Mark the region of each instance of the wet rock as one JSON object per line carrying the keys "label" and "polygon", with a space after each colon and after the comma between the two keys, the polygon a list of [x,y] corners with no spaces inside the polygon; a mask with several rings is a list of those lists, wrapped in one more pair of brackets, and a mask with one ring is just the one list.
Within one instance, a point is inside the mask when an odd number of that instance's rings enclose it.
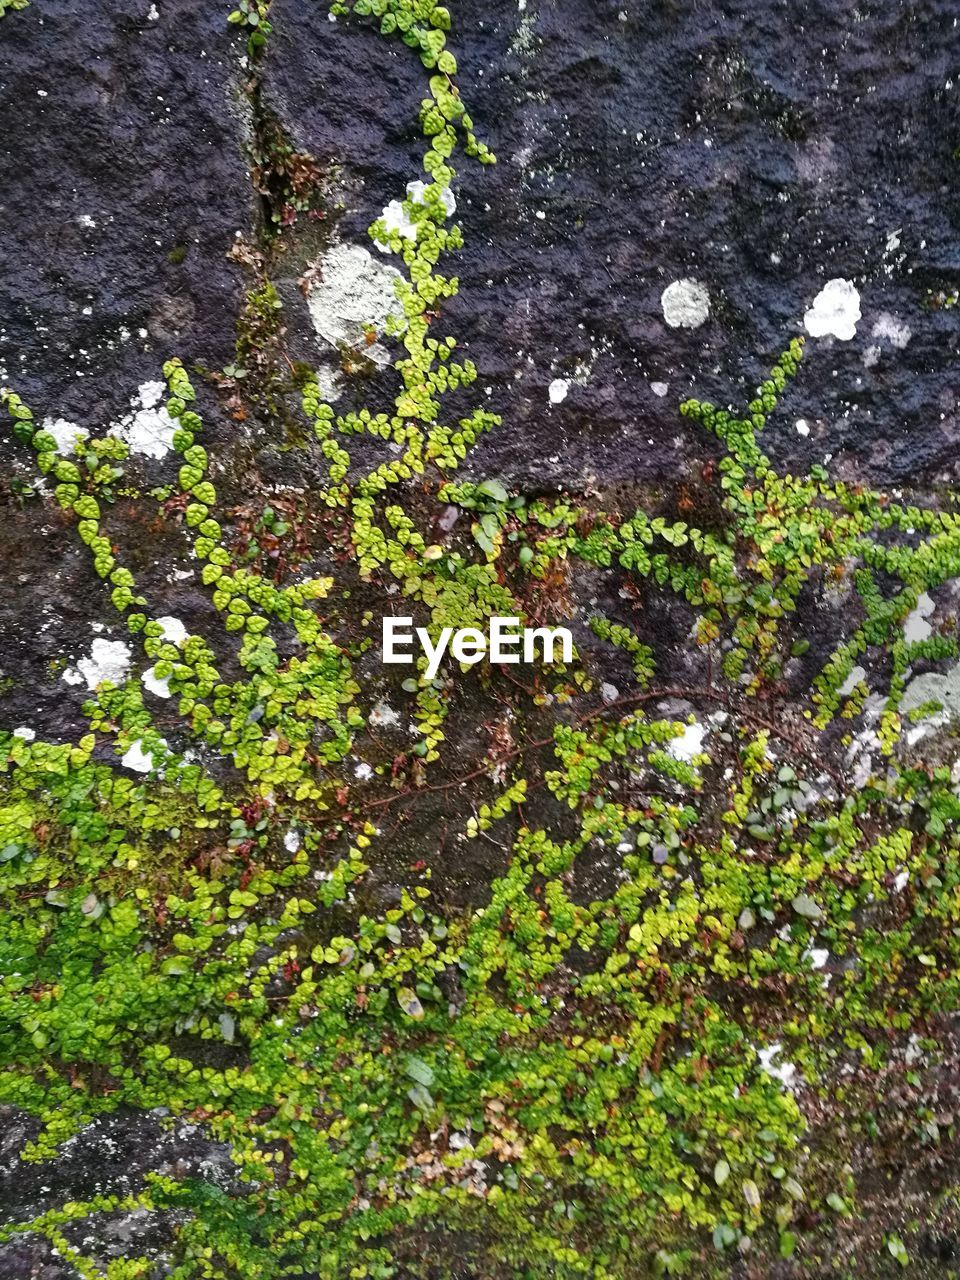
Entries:
{"label": "wet rock", "polygon": [[[759,375],[794,334],[809,333],[807,367],[765,441],[778,463],[796,472],[830,455],[848,479],[925,485],[957,469],[957,317],[936,301],[958,286],[955,87],[960,40],[950,0],[796,5],[636,0],[460,0],[453,43],[477,128],[500,156],[496,169],[465,168],[454,193],[468,243],[453,265],[463,288],[440,324],[461,338],[481,377],[459,400],[503,413],[505,427],[482,442],[467,469],[537,489],[563,484],[634,496],[633,484],[673,483],[708,457],[711,443],[676,412],[685,396],[747,399]],[[31,400],[65,452],[78,435],[118,423],[140,463],[164,465],[169,429],[145,394],[170,354],[214,367],[231,359],[244,278],[226,256],[238,230],[249,234],[257,216],[244,154],[249,106],[242,98],[241,44],[219,8],[179,0],[39,0],[0,26],[4,252],[0,264],[0,379]],[[295,286],[307,251],[277,264],[292,352],[316,360],[349,408],[393,375],[373,369],[365,383],[341,371],[337,344],[361,342],[365,320],[382,320],[383,280],[399,262],[371,247],[365,228],[422,177],[417,112],[424,80],[414,56],[360,23],[331,23],[321,0],[273,0],[275,34],[263,64],[262,100],[298,148],[313,153],[335,180],[331,203],[343,205],[306,295]],[[78,737],[88,682],[82,666],[126,636],[84,551],[66,532],[55,507],[38,502],[6,512],[0,550],[14,564],[0,611],[3,674],[16,680],[3,705],[5,723],[64,742]],[[158,1117],[124,1112],[90,1126],[46,1166],[22,1165],[18,1154],[33,1129],[20,1113],[0,1110],[0,1218],[15,1221],[67,1200],[140,1186],[143,1172],[171,1167],[229,1186],[227,1153],[190,1127],[162,1128]],[[674,599],[651,600],[641,612],[584,570],[571,592],[659,642],[678,636],[663,677],[702,684],[705,658],[688,643],[690,612]],[[102,1248],[163,1249],[169,1225],[154,1215],[127,1214],[104,1226]],[[14,1241],[0,1248],[0,1278],[66,1274],[44,1241]],[[209,605],[189,569],[150,597],[193,630]],[[254,460],[261,479],[312,481],[309,461],[267,439]],[[461,848],[445,855],[470,906],[499,867],[500,852],[487,841],[464,878]],[[442,826],[437,812],[423,815],[394,846],[398,866],[408,867]],[[185,538],[150,531],[132,550],[151,569],[168,550],[183,565]],[[919,674],[907,699],[957,701],[956,674]],[[408,743],[407,727],[383,691],[369,722],[390,741]],[[606,703],[632,680],[629,657],[606,646]],[[840,603],[817,614],[815,656],[839,627]],[[672,748],[682,760],[698,756],[706,728],[692,724]],[[354,315],[352,291],[360,280],[377,300],[378,315]],[[0,453],[34,476],[6,432]],[[384,904],[397,901],[399,877],[378,887]],[[437,529],[451,532],[457,509],[448,506]],[[129,531],[137,517],[121,507],[116,522]]]}
{"label": "wet rock", "polygon": [[0,262],[0,384],[11,384],[43,414],[99,429],[126,408],[138,385],[159,377],[162,362],[174,353],[215,366],[230,358],[241,275],[225,256],[237,231],[248,227],[253,203],[244,160],[245,117],[235,85],[241,44],[220,10],[179,0],[62,0],[53,6],[33,5],[4,23],[0,41],[0,165],[5,176],[0,196],[5,248]]}
{"label": "wet rock", "polygon": [[[57,1204],[86,1200],[97,1195],[125,1196],[138,1193],[148,1170],[182,1177],[192,1175],[229,1190],[238,1190],[227,1148],[204,1137],[198,1127],[181,1124],[163,1127],[160,1113],[136,1113],[127,1109],[98,1119],[62,1144],[55,1162],[23,1163],[18,1156],[25,1142],[37,1136],[37,1123],[13,1107],[0,1107],[0,1223],[25,1221]],[[104,1219],[91,1241],[89,1223],[66,1229],[68,1235],[79,1229],[75,1244],[88,1237],[83,1251],[103,1259],[132,1252],[156,1255],[170,1244],[173,1223],[169,1214],[125,1211]],[[42,1238],[27,1235],[0,1246],[0,1280],[23,1280],[27,1277],[62,1280],[74,1274],[73,1268],[60,1261]]]}
{"label": "wet rock", "polygon": [[[33,5],[5,19],[0,32],[0,166],[4,175],[0,198],[4,245],[0,261],[0,382],[21,393],[67,453],[79,435],[101,434],[111,426],[132,444],[128,472],[147,489],[176,475],[167,455],[171,425],[157,403],[163,362],[172,355],[215,368],[233,357],[236,317],[246,281],[226,256],[238,230],[250,230],[255,206],[244,154],[248,113],[239,90],[241,42],[221,11],[180,0],[62,0],[54,6]],[[99,626],[102,643],[116,642],[124,632],[85,554],[53,505],[34,500],[5,510],[1,548],[17,584],[0,603],[0,679],[14,682],[6,704],[12,717],[56,740],[76,738],[87,684],[64,685],[61,671],[89,654]],[[37,472],[6,426],[0,433],[0,460],[19,483],[37,485]],[[199,379],[210,437],[217,438],[217,415]]]}
{"label": "wet rock", "polygon": [[[465,0],[457,9],[454,41],[464,90],[479,130],[499,156],[496,169],[465,168],[455,188],[468,245],[456,263],[462,294],[448,309],[448,330],[464,338],[481,373],[476,396],[504,415],[509,427],[486,438],[470,464],[477,473],[500,473],[525,484],[658,479],[701,462],[709,444],[677,414],[677,401],[690,395],[727,401],[742,382],[742,399],[789,338],[804,332],[804,315],[830,280],[848,280],[858,293],[863,316],[854,336],[809,338],[805,373],[768,431],[767,449],[793,471],[832,454],[859,478],[887,484],[955,473],[957,436],[957,325],[926,296],[955,286],[957,92],[951,79],[960,51],[960,33],[948,0],[906,6],[887,0],[861,8],[820,3],[802,13],[773,0],[742,8],[716,1],[689,7],[643,0],[527,0]],[[274,0],[277,34],[266,64],[265,95],[299,145],[340,167],[341,234],[366,245],[365,228],[417,173],[416,113],[422,87],[415,61],[358,23],[329,23],[325,6]],[[672,326],[661,307],[664,290],[694,279],[710,297],[710,316],[695,327]],[[559,398],[548,391],[579,368],[589,373]],[[891,323],[913,335],[908,345],[884,339]]]}

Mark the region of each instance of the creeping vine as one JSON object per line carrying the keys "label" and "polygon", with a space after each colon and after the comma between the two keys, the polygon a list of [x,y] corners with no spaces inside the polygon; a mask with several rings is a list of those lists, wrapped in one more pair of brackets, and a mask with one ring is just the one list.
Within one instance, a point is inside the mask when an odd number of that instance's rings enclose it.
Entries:
{"label": "creeping vine", "polygon": [[[438,322],[459,281],[442,266],[464,243],[453,216],[459,159],[494,163],[459,93],[449,10],[429,0],[335,0],[333,17],[366,21],[411,49],[426,73],[420,117],[426,178],[403,199],[404,233],[379,217],[370,237],[404,266],[385,338],[397,351],[392,408],[336,413],[312,369],[291,371],[325,482],[308,496],[324,520],[280,574],[229,526],[192,376],[176,356],[163,365],[177,479],[160,499],[178,517],[217,625],[180,634],[125,559],[117,498],[128,447],[110,431],[64,448],[11,388],[1,392],[17,440],[34,454],[139,659],[137,675],[91,689],[76,743],[0,733],[0,1098],[41,1122],[22,1159],[45,1162],[86,1125],[123,1107],[189,1120],[230,1150],[230,1177],[151,1170],[129,1196],[97,1194],[0,1227],[0,1243],[38,1236],[83,1278],[381,1277],[448,1274],[454,1248],[485,1276],[721,1275],[747,1250],[784,1260],[826,1249],[856,1212],[861,1189],[847,1157],[853,1116],[879,1111],[892,1076],[915,1091],[898,1140],[941,1141],[925,1081],[912,1085],[903,1047],[911,1035],[935,1064],[960,995],[960,804],[949,770],[905,753],[903,707],[912,671],[959,656],[949,628],[915,641],[907,624],[922,595],[960,576],[960,525],[955,508],[907,505],[828,477],[781,475],[761,447],[762,434],[801,363],[802,343],[791,342],[741,415],[690,399],[680,412],[721,442],[715,519],[702,529],[681,518],[512,493],[502,479],[458,477],[476,442],[501,421],[479,406],[450,419],[449,394],[472,387],[478,372]],[[580,616],[575,662],[508,673],[426,673],[425,660],[395,689],[364,675],[371,621],[400,602],[429,628],[484,624],[495,613],[538,624]],[[103,1257],[90,1223],[135,1212],[170,1229],[165,1252]],[[692,621],[697,678],[679,677],[641,615],[656,595]],[[459,854],[495,848],[496,869],[469,908],[440,886],[448,840]],[[812,599],[846,589],[847,631],[830,650],[811,654],[800,622]],[[576,581],[585,570],[605,574],[635,610],[584,618]],[[272,33],[269,0],[243,0],[229,15],[257,57]],[[851,783],[846,727],[875,740],[867,778]],[[292,535],[278,498],[253,527],[271,548]],[[413,857],[400,828],[424,816],[439,845]],[[908,1243],[892,1228],[870,1242],[892,1266],[909,1257]],[[479,705],[490,744],[456,750]],[[613,659],[631,687],[604,697],[597,678]],[[835,1148],[808,1138],[833,1107]],[[257,297],[273,311],[283,304],[265,278]]]}

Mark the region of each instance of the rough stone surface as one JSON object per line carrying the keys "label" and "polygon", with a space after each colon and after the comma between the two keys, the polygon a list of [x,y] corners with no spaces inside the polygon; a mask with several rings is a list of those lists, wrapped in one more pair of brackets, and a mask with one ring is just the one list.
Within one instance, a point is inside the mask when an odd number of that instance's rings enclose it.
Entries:
{"label": "rough stone surface", "polygon": [[[767,449],[793,471],[828,459],[844,479],[923,488],[960,476],[956,311],[928,306],[928,292],[948,294],[960,285],[958,172],[960,29],[953,0],[727,4],[640,0],[464,0],[455,7],[462,84],[480,132],[500,157],[495,169],[467,168],[454,193],[468,244],[455,265],[462,292],[446,310],[443,330],[460,336],[481,374],[469,397],[504,415],[504,426],[478,446],[468,470],[534,489],[669,483],[699,471],[711,445],[676,409],[686,396],[745,399],[830,280],[850,280],[862,311],[852,337],[810,337],[804,371],[768,432]],[[217,5],[165,0],[40,0],[0,24],[0,219],[0,379],[29,399],[66,449],[76,427],[94,433],[125,420],[170,354],[215,370],[234,359],[234,325],[248,281],[226,255],[238,230],[250,234],[257,212],[247,172],[242,46]],[[260,97],[299,149],[313,153],[329,173],[337,243],[372,251],[367,225],[419,178],[419,71],[407,52],[358,24],[330,23],[320,0],[275,0]],[[0,706],[1,724],[63,742],[77,737],[88,682],[60,678],[100,646],[127,639],[82,546],[69,537],[54,505],[8,498],[0,540],[9,588],[0,602],[0,675],[16,679]],[[32,1130],[22,1116],[0,1111],[0,1221],[32,1216],[47,1204],[126,1186],[175,1158],[223,1179],[224,1152],[124,1113],[85,1132],[51,1165],[26,1170],[16,1157]],[[183,531],[144,524],[131,561],[157,608],[202,634],[212,609],[195,576],[149,578],[162,556],[183,565]],[[276,265],[293,355],[333,368],[337,351],[323,344],[297,280],[316,245]],[[67,1275],[43,1242],[0,1247],[0,1280]],[[675,282],[698,280],[711,304],[701,324],[668,323],[662,297]],[[250,445],[198,378],[219,468]],[[163,1249],[164,1223],[113,1223],[105,1239]],[[690,619],[677,604],[657,602],[644,621],[651,635],[687,633]],[[340,409],[385,393],[391,374],[368,381],[336,376]],[[143,488],[168,478],[155,431],[144,423]],[[955,678],[919,675],[912,694],[958,702]],[[0,452],[14,476],[33,476],[23,451],[0,432]],[[408,735],[386,700],[370,721],[385,734]],[[631,680],[623,654],[611,660],[605,701]],[[838,631],[844,600],[817,614],[821,642]],[[304,454],[283,455],[283,480],[310,481]],[[111,516],[128,529],[149,518],[122,502]],[[585,573],[576,590],[591,607],[605,588]],[[694,755],[700,743],[691,733],[680,749]]]}
{"label": "rough stone surface", "polygon": [[[86,1200],[96,1195],[128,1196],[141,1190],[145,1172],[181,1175],[190,1172],[227,1189],[231,1187],[234,1174],[227,1149],[204,1138],[197,1127],[187,1124],[165,1124],[162,1115],[120,1112],[92,1123],[62,1146],[60,1157],[55,1163],[25,1164],[17,1158],[24,1144],[36,1136],[38,1125],[15,1108],[0,1106],[0,1219],[8,1222],[31,1218],[40,1205]],[[115,1214],[104,1220],[96,1245],[97,1258],[105,1265],[110,1259],[132,1251],[160,1254],[171,1239],[170,1215],[137,1211]],[[59,1260],[43,1237],[33,1236],[0,1245],[0,1280],[24,1280],[28,1277],[56,1280],[76,1274]],[[75,1228],[67,1228],[68,1238],[75,1235]]]}
{"label": "rough stone surface", "polygon": [[46,415],[97,428],[126,409],[139,384],[159,377],[162,362],[175,352],[210,365],[222,364],[231,351],[240,273],[224,256],[236,232],[248,226],[252,202],[243,154],[244,120],[235,85],[237,40],[216,6],[164,0],[151,20],[151,0],[59,0],[10,15],[0,29],[0,152],[3,252],[0,258],[0,383],[14,385]]}
{"label": "rough stone surface", "polygon": [[[241,44],[217,7],[165,0],[151,19],[151,0],[59,0],[13,13],[0,23],[0,219],[4,228],[0,264],[0,384],[14,387],[67,445],[76,432],[100,434],[111,423],[151,455],[141,476],[148,486],[171,478],[155,463],[157,433],[146,420],[138,394],[162,376],[162,363],[172,355],[215,368],[232,358],[236,315],[245,285],[240,269],[225,257],[238,230],[249,230],[255,206],[245,158],[246,120],[239,89]],[[0,540],[15,586],[0,603],[0,669],[18,683],[6,705],[9,715],[58,739],[74,736],[86,687],[69,688],[59,678],[61,667],[89,653],[99,616],[112,625],[107,640],[121,635],[83,549],[67,536],[54,508],[35,503],[6,510]],[[0,457],[11,474],[30,484],[37,478],[26,452],[4,431],[0,433]],[[215,439],[219,421],[211,413],[207,425]]]}
{"label": "rough stone surface", "polygon": [[[789,5],[778,0],[684,5],[635,0],[466,0],[456,9],[461,81],[480,132],[499,156],[499,165],[458,185],[457,200],[468,244],[457,268],[463,291],[449,310],[451,331],[465,338],[506,427],[484,443],[474,465],[531,482],[548,478],[559,482],[657,480],[703,460],[704,443],[675,410],[688,395],[726,400],[742,379],[745,394],[791,336],[803,333],[803,315],[829,279],[848,278],[860,292],[863,318],[854,340],[810,339],[804,375],[770,430],[767,448],[794,469],[830,456],[845,475],[885,483],[919,482],[957,473],[957,327],[954,313],[927,307],[927,291],[951,290],[958,283],[956,142],[960,133],[960,31],[950,2]],[[268,59],[265,93],[301,146],[341,165],[342,232],[362,243],[365,227],[416,175],[417,72],[408,58],[353,22],[332,30],[323,5],[274,0],[277,36]],[[685,277],[701,281],[712,299],[710,320],[698,328],[670,328],[659,302],[666,286]],[[584,365],[591,375],[560,403],[549,404],[548,386]],[[913,335],[903,347],[872,332],[884,315]],[[809,436],[794,431],[796,417],[809,422]]]}

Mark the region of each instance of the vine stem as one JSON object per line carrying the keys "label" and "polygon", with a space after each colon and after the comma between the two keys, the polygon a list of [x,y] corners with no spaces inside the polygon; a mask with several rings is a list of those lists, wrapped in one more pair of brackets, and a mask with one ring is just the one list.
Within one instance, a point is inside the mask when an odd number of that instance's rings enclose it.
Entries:
{"label": "vine stem", "polygon": [[[621,698],[578,717],[577,724],[586,724],[616,709],[634,707],[669,698],[680,698],[691,701],[700,699],[720,704],[731,714],[738,714],[742,719],[767,732],[789,746],[795,754],[816,767],[817,771],[827,773],[838,790],[842,791],[842,780],[839,774],[794,736],[765,718],[740,706],[735,706],[729,694],[710,687],[686,688],[680,686],[650,690]],[[491,767],[501,766],[531,751],[541,749],[554,743],[554,735],[545,738],[529,741],[472,771],[447,782],[406,789],[372,802],[362,808],[361,813],[389,806],[400,800],[427,793],[440,793],[462,787],[469,782],[490,772]]]}

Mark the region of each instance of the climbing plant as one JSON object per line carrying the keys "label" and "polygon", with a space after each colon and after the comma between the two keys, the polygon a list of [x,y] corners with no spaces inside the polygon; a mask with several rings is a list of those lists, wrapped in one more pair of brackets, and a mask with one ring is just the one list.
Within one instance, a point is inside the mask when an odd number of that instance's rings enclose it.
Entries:
{"label": "climbing plant", "polygon": [[[952,633],[911,641],[907,622],[922,593],[960,575],[955,511],[904,505],[828,477],[780,475],[759,441],[803,354],[792,342],[741,417],[691,399],[680,411],[720,441],[709,524],[642,509],[625,516],[584,499],[511,494],[497,477],[457,478],[474,444],[500,420],[480,407],[448,421],[448,393],[472,387],[478,372],[436,324],[458,281],[438,269],[463,243],[449,212],[458,156],[493,163],[458,92],[448,10],[427,0],[360,0],[332,5],[333,16],[368,20],[417,54],[425,71],[423,192],[402,202],[406,234],[375,220],[370,236],[405,265],[387,335],[398,348],[393,410],[336,413],[312,371],[296,367],[277,395],[296,394],[327,480],[314,495],[323,537],[297,553],[288,579],[237,542],[217,490],[194,381],[177,357],[163,367],[179,473],[159,501],[179,513],[217,625],[179,637],[124,558],[117,484],[128,448],[110,433],[65,450],[12,389],[2,392],[16,438],[34,454],[165,703],[162,719],[138,678],[98,685],[83,708],[89,730],[73,744],[0,734],[0,1097],[40,1122],[22,1158],[44,1162],[85,1125],[124,1106],[190,1121],[230,1149],[230,1180],[151,1172],[131,1195],[99,1193],[0,1228],[0,1242],[38,1234],[82,1277],[377,1277],[449,1274],[452,1248],[480,1275],[617,1278],[653,1274],[721,1275],[740,1256],[819,1257],[858,1211],[858,1181],[846,1158],[859,1104],[900,1063],[907,1035],[936,1057],[940,1017],[958,1008],[958,801],[949,770],[905,758],[900,714],[910,669],[957,656]],[[388,693],[413,731],[398,753],[378,741],[385,687],[360,673],[377,616],[399,598],[432,632],[510,615],[538,624],[575,614],[578,575],[600,570],[634,602],[671,599],[691,622],[696,676],[670,674],[670,657],[631,615],[591,614],[572,664],[427,677],[425,661]],[[100,1257],[96,1224],[136,1209],[175,1225],[162,1256]],[[497,850],[481,900],[466,909],[442,885],[445,841]],[[810,599],[846,584],[849,627],[830,651],[809,654],[800,623]],[[844,728],[857,722],[873,733],[878,757],[858,787],[847,779]],[[269,3],[244,3],[228,15],[260,49],[270,34]],[[397,829],[422,808],[445,834],[413,857]],[[810,1145],[811,1117],[834,1108],[848,1118],[835,1149]],[[870,1239],[872,1266],[908,1260],[908,1241],[891,1228]],[[455,740],[482,704],[491,744],[465,759]],[[902,1138],[934,1141],[920,1083]],[[256,521],[257,536],[280,547],[292,528],[271,506]],[[621,658],[629,688],[598,692],[605,661]],[[251,304],[276,310],[278,295],[262,281]],[[784,695],[798,665],[809,689]],[[866,720],[867,680],[883,705]],[[397,883],[385,899],[380,871],[388,864]]]}

